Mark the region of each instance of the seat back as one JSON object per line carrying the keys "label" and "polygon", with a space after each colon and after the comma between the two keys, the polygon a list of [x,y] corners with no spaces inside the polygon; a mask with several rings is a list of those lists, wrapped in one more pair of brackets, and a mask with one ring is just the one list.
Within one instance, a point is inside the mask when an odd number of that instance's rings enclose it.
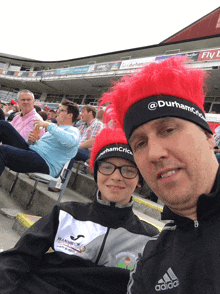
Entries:
{"label": "seat back", "polygon": [[[32,191],[27,206],[26,204],[26,209],[30,206],[37,187],[37,184],[40,182],[47,183],[49,187],[54,188],[54,187],[60,189],[60,193],[57,202],[57,204],[59,204],[61,200],[69,180],[71,175],[72,169],[74,162],[74,158],[72,158],[72,159],[65,163],[62,169],[59,174],[55,177],[53,177],[49,175],[41,173],[33,173],[29,174],[29,177],[35,181],[34,187]],[[11,194],[13,191],[19,175],[17,172],[16,176],[9,193]]]}

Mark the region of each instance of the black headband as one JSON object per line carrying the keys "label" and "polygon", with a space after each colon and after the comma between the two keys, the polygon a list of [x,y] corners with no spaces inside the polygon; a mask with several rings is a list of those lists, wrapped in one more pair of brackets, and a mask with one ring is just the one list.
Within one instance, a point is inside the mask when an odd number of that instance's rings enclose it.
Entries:
{"label": "black headband", "polygon": [[152,120],[168,116],[181,118],[192,122],[198,125],[212,134],[212,132],[205,118],[204,112],[197,106],[195,104],[183,99],[176,97],[164,95],[155,96],[147,97],[138,101],[131,106],[126,113],[124,119],[124,131],[128,141],[134,130],[138,127]]}
{"label": "black headband", "polygon": [[135,163],[134,160],[133,154],[129,146],[121,143],[122,144],[114,144],[108,145],[102,148],[97,155],[95,160],[94,167],[94,178],[97,183],[97,175],[98,167],[97,163],[100,159],[101,160],[112,157],[116,157],[123,158]]}

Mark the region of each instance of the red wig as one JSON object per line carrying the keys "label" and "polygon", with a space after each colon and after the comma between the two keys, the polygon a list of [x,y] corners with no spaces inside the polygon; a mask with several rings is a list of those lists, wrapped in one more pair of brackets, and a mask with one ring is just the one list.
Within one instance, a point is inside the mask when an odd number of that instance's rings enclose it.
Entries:
{"label": "red wig", "polygon": [[172,57],[164,60],[165,61],[150,63],[138,72],[129,76],[125,76],[111,88],[111,91],[106,93],[101,97],[100,104],[111,103],[106,109],[105,118],[107,120],[114,119],[124,130],[124,117],[129,108],[136,102],[150,96],[159,95],[168,95],[187,100],[196,105],[204,112],[204,107],[203,107],[205,95],[204,96],[203,85],[205,71],[199,69],[195,69],[184,64],[190,59],[183,57]]}

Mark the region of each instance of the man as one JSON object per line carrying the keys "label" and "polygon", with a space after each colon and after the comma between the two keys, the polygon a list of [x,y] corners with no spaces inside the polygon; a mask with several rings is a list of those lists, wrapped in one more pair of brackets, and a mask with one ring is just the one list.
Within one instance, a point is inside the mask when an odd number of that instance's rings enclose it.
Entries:
{"label": "man", "polygon": [[[58,113],[57,118],[59,127],[55,124],[40,120],[35,120],[34,124],[35,130],[31,132],[28,137],[29,144],[24,139],[8,122],[0,121],[0,139],[3,143],[0,147],[0,176],[7,165],[12,170],[17,172],[26,173],[36,172],[48,174],[54,177],[58,175],[64,164],[74,157],[77,152],[80,141],[80,135],[78,130],[71,125],[77,117],[79,112],[78,106],[68,101],[63,101]],[[37,140],[38,139],[34,132],[36,130],[40,130],[42,128],[47,129],[47,132],[41,139]]]}
{"label": "man", "polygon": [[12,107],[13,112],[11,113],[10,114],[7,119],[8,122],[11,122],[14,118],[16,115],[20,114],[20,110],[18,105],[17,104],[13,105],[13,109]]}
{"label": "man", "polygon": [[[35,97],[34,99],[34,94],[28,90],[25,89],[20,91],[17,96],[18,98],[18,103],[21,113],[21,115],[16,115],[12,121],[11,124],[20,134],[26,141],[27,139],[29,134],[34,128],[34,121],[37,120],[42,120],[42,118],[36,111],[34,107]],[[42,137],[45,132],[44,128],[39,136]]]}
{"label": "man", "polygon": [[49,114],[49,110],[50,110],[48,106],[44,106],[43,110],[48,114]]}
{"label": "man", "polygon": [[125,77],[108,93],[103,96],[102,103],[111,102],[109,108],[111,113],[123,127],[128,141],[134,154],[135,161],[142,175],[152,190],[165,204],[162,215],[162,219],[171,221],[166,225],[156,241],[151,241],[146,245],[144,253],[132,275],[128,288],[128,292],[137,294],[144,293],[173,293],[186,294],[195,293],[220,293],[220,257],[219,253],[220,243],[220,177],[219,166],[213,151],[215,144],[213,136],[205,117],[203,105],[205,96],[203,91],[204,71],[186,66],[184,58],[174,57],[161,62],[149,64],[139,72],[129,77]]}
{"label": "man", "polygon": [[81,125],[85,124],[81,119],[81,113],[79,113],[79,115],[76,121],[75,121],[73,126],[77,127],[78,129]]}
{"label": "man", "polygon": [[13,105],[17,105],[17,102],[13,100],[11,100],[9,104],[4,107],[4,112],[6,119],[6,121],[9,116],[13,111]]}
{"label": "man", "polygon": [[97,113],[97,119],[103,123],[103,121],[104,109],[99,109]]}
{"label": "man", "polygon": [[96,119],[96,111],[94,107],[90,105],[87,105],[82,107],[81,114],[81,121],[85,123],[79,127],[78,128],[80,132],[81,136],[81,141],[78,152],[75,158],[76,160],[80,160],[85,162],[88,158],[89,159],[91,147],[94,145],[96,135],[98,135],[103,128],[103,123]]}
{"label": "man", "polygon": [[50,108],[48,115],[48,121],[53,123],[57,123],[56,116],[57,115],[55,110],[51,109]]}

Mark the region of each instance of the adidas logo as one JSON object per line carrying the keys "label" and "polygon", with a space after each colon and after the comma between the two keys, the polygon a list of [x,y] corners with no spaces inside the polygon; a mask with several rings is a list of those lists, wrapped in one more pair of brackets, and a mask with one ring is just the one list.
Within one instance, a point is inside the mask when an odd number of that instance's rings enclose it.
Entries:
{"label": "adidas logo", "polygon": [[155,290],[158,291],[163,291],[177,287],[179,285],[179,281],[178,279],[171,268],[169,268],[165,274],[162,279],[159,280],[157,285],[155,286]]}

